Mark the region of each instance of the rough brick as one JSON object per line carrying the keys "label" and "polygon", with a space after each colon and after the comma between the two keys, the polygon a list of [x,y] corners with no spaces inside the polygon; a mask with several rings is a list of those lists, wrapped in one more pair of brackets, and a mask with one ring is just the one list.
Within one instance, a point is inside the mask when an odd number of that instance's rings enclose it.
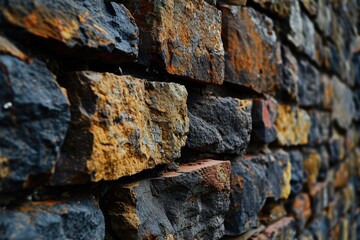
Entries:
{"label": "rough brick", "polygon": [[189,95],[188,107],[190,122],[190,128],[186,145],[189,148],[200,152],[221,153],[235,153],[239,154],[244,152],[250,140],[252,126],[251,115],[252,102],[248,100],[241,100],[229,97],[202,97],[198,95]]}
{"label": "rough brick", "polygon": [[307,144],[308,140],[307,137],[309,133],[311,125],[310,118],[308,114],[305,110],[292,106],[279,104],[278,109],[278,115],[276,119],[275,124],[277,132],[277,139],[279,144],[287,146],[294,145]]}
{"label": "rough brick", "polygon": [[252,109],[252,133],[251,140],[258,143],[267,144],[273,142],[276,138],[276,131],[274,123],[277,115],[277,102],[274,100],[270,100],[254,99]]}
{"label": "rough brick", "polygon": [[106,198],[106,210],[109,217],[109,224],[116,237],[120,239],[218,239],[222,237],[224,233],[224,217],[229,205],[230,171],[230,163],[227,161],[204,160],[185,165],[181,165],[177,172],[171,172],[165,173],[160,177],[122,185],[118,184],[113,187]]}
{"label": "rough brick", "polygon": [[273,92],[279,87],[280,81],[280,68],[281,60],[280,47],[278,43],[277,38],[273,29],[273,24],[272,20],[250,8],[246,8],[234,6],[222,6],[223,20],[223,25],[222,36],[224,44],[226,65],[225,68],[225,81],[238,85],[249,87],[258,92]]}
{"label": "rough brick", "polygon": [[72,123],[67,135],[62,152],[61,160],[57,164],[54,180],[55,184],[79,183],[88,181],[113,180],[134,174],[146,169],[152,168],[159,164],[169,163],[180,156],[180,149],[185,143],[189,126],[186,105],[187,92],[184,86],[172,83],[150,82],[125,75],[119,76],[107,73],[98,73],[85,71],[70,73],[64,76],[62,81],[67,89],[71,103]]}
{"label": "rough brick", "polygon": [[267,198],[272,198],[276,200],[282,199],[286,199],[290,193],[291,165],[289,157],[285,152],[279,151],[274,154],[253,156],[244,156],[246,157],[236,159],[232,164],[231,188],[229,212],[228,212],[225,223],[225,227],[228,235],[238,235],[258,226],[258,214],[265,202]]}
{"label": "rough brick", "polygon": [[[67,0],[61,1],[31,0],[25,2],[20,0],[12,0],[8,1],[3,1],[0,5],[0,18],[7,24],[4,28],[5,31],[12,26],[10,32],[18,35],[25,32],[38,38],[35,39],[50,40],[55,44],[52,49],[62,54],[74,54],[78,57],[87,58],[93,60],[99,59],[113,63],[120,63],[133,60],[137,57],[138,51],[138,30],[130,13],[123,5],[113,2],[105,3],[99,0],[89,1],[75,1]],[[50,43],[45,45],[50,47]]]}
{"label": "rough brick", "polygon": [[0,229],[2,239],[90,239],[104,239],[105,233],[105,226],[104,217],[98,205],[97,201],[90,197],[83,197],[71,200],[30,202],[24,203],[20,206],[13,209],[4,209],[0,210]]}
{"label": "rough brick", "polygon": [[69,104],[61,89],[55,80],[55,76],[50,72],[42,62],[35,60],[28,64],[16,58],[8,56],[0,56],[0,139],[0,191],[16,191],[22,188],[26,188],[34,186],[44,181],[45,177],[50,174],[54,166],[67,130],[70,117]]}
{"label": "rough brick", "polygon": [[147,66],[156,66],[166,70],[170,74],[182,77],[214,84],[221,84],[224,79],[224,50],[221,38],[221,12],[214,7],[202,0],[168,1],[161,3],[155,0],[146,1],[144,0],[122,0],[121,2],[132,12],[140,31],[139,62]]}

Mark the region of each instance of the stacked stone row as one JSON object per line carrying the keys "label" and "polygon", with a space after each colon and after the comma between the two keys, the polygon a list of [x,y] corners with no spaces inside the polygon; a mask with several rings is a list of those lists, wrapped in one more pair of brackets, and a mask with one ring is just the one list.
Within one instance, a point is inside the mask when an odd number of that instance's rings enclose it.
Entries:
{"label": "stacked stone row", "polygon": [[227,1],[201,0],[167,1],[149,0],[85,1],[8,0],[0,2],[0,239],[296,239],[360,239],[360,209],[358,204],[360,168],[359,130],[360,126],[360,40],[358,36],[358,6],[356,1],[316,0],[238,0]]}

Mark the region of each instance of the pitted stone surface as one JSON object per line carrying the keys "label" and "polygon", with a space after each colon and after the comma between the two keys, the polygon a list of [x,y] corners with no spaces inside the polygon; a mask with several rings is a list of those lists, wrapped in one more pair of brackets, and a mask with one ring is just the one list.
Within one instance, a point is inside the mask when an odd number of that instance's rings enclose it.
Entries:
{"label": "pitted stone surface", "polygon": [[72,123],[67,135],[62,152],[62,156],[56,167],[56,173],[54,179],[54,183],[70,183],[106,180],[114,180],[124,176],[128,176],[149,168],[153,168],[159,164],[167,164],[180,156],[180,149],[185,143],[189,125],[186,104],[187,92],[184,86],[172,83],[150,82],[124,75],[118,76],[111,74],[86,71],[70,73],[63,77],[68,93],[71,104],[72,118]]}
{"label": "pitted stone surface", "polygon": [[17,35],[24,32],[44,40],[51,40],[56,43],[52,50],[62,53],[75,54],[76,56],[93,60],[100,60],[115,63],[131,61],[137,57],[138,51],[138,29],[135,24],[134,20],[130,13],[123,5],[113,2],[109,2],[105,3],[99,0],[88,1],[82,0],[75,1],[69,0],[56,1],[36,0],[23,1],[19,0],[9,0],[0,2],[0,20],[9,25],[4,27],[4,30],[13,26],[17,28]]}
{"label": "pitted stone surface", "polygon": [[281,58],[280,49],[274,29],[272,20],[252,9],[235,6],[221,6],[223,17],[223,26],[222,35],[225,51],[225,59],[227,63],[225,67],[225,81],[235,84],[248,87],[258,92],[265,92],[269,93],[274,91],[279,88],[280,82],[280,68]]}
{"label": "pitted stone surface", "polygon": [[179,169],[175,172],[169,172],[165,173],[160,177],[122,185],[118,184],[109,193],[105,204],[109,218],[111,227],[115,236],[120,239],[220,239],[224,234],[224,217],[229,205],[230,175],[230,163],[227,161],[204,160],[184,165],[180,165]]}
{"label": "pitted stone surface", "polygon": [[45,64],[35,59],[30,63],[26,63],[16,58],[8,56],[0,56],[0,151],[0,191],[16,191],[23,188],[29,188],[39,184],[52,172],[67,130],[70,119],[70,113],[68,100],[55,80],[55,76],[46,68]]}
{"label": "pitted stone surface", "polygon": [[184,78],[215,84],[222,84],[224,77],[224,51],[221,36],[221,12],[203,0],[190,0],[180,1],[172,0],[168,1],[146,0],[122,0],[121,2],[132,12],[140,31],[139,62],[147,66],[155,66],[164,69],[170,74]]}

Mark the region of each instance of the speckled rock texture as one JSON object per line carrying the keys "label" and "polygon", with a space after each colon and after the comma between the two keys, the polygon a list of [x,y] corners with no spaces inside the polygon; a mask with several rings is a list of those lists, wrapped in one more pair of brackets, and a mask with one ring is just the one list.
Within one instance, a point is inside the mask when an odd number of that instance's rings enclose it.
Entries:
{"label": "speckled rock texture", "polygon": [[[62,90],[55,80],[55,76],[46,68],[45,64],[38,60],[33,59],[31,63],[24,62],[12,56],[0,55],[0,134],[1,138],[0,145],[0,191],[17,191],[23,188],[29,188],[38,185],[52,172],[59,154],[68,126],[70,119],[69,103]],[[9,45],[5,45],[13,54],[22,57],[23,55],[13,46]]]}
{"label": "speckled rock texture", "polygon": [[63,77],[70,97],[72,118],[72,122],[65,141],[61,158],[57,165],[54,180],[54,184],[82,183],[90,180],[96,182],[102,180],[115,180],[124,176],[128,176],[149,168],[153,168],[159,164],[167,164],[180,156],[180,149],[185,143],[189,125],[186,105],[187,91],[183,86],[172,83],[149,82],[129,76],[118,76],[111,74],[86,71],[70,73]]}
{"label": "speckled rock texture", "polygon": [[121,185],[115,185],[109,193],[106,201],[109,206],[107,212],[110,222],[110,226],[115,236],[120,239],[220,239],[224,232],[224,218],[229,206],[230,176],[230,162],[226,161],[206,160],[202,160],[197,162],[181,165],[176,172],[168,172],[157,178],[149,179],[129,184]]}

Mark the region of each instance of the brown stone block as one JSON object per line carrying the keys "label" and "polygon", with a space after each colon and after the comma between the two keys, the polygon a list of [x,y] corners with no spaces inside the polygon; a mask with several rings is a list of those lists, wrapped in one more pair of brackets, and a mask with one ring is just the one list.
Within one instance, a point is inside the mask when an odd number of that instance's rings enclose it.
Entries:
{"label": "brown stone block", "polygon": [[308,135],[310,130],[311,124],[309,115],[306,111],[296,107],[288,105],[279,104],[278,109],[278,115],[276,119],[275,124],[277,132],[277,137],[279,144],[286,146],[296,145],[307,144],[308,140]]}
{"label": "brown stone block", "polygon": [[250,8],[239,7],[235,6],[224,6],[220,6],[223,14],[223,23],[222,38],[224,43],[226,64],[225,69],[225,81],[238,85],[249,87],[258,92],[264,92],[268,93],[273,92],[279,87],[280,81],[280,67],[281,62],[280,47],[275,33],[273,29],[273,24],[272,20]]}
{"label": "brown stone block", "polygon": [[283,18],[288,17],[290,13],[291,0],[249,0],[259,5],[261,7],[272,12],[273,13],[277,16]]}
{"label": "brown stone block", "polygon": [[72,123],[63,146],[61,160],[57,163],[54,183],[76,183],[89,181],[114,180],[124,176],[128,176],[153,167],[159,164],[166,164],[179,157],[181,148],[185,143],[189,125],[186,103],[187,92],[184,86],[172,83],[150,82],[124,75],[120,76],[107,73],[88,72],[72,72],[63,77],[68,93],[71,104]]}
{"label": "brown stone block", "polygon": [[293,201],[291,207],[291,213],[293,216],[297,225],[298,229],[303,230],[307,222],[310,218],[312,214],[311,207],[311,203],[309,195],[305,193],[301,193],[297,195],[296,196]]}
{"label": "brown stone block", "polygon": [[224,51],[221,39],[221,12],[203,0],[168,1],[160,2],[153,0],[122,0],[121,2],[132,12],[140,31],[139,58],[140,63],[147,66],[157,66],[164,69],[170,74],[181,77],[214,84],[222,84],[224,77]]}
{"label": "brown stone block", "polygon": [[114,233],[115,237],[122,239],[218,239],[222,237],[224,233],[224,216],[228,209],[229,203],[230,177],[230,162],[226,161],[207,160],[204,160],[193,163],[181,165],[176,172],[169,172],[165,173],[159,178],[148,179],[133,183],[127,184],[116,184],[110,191],[106,197],[105,206],[109,221],[109,226]]}
{"label": "brown stone block", "polygon": [[87,1],[75,1],[67,0],[57,1],[35,0],[29,0],[25,2],[20,0],[12,0],[8,2],[1,1],[0,6],[0,15],[4,30],[10,29],[13,34],[18,37],[20,34],[27,33],[25,37],[30,36],[31,40],[38,41],[49,41],[44,45],[61,54],[74,54],[74,56],[93,60],[100,60],[110,62],[115,64],[134,60],[137,56],[138,52],[138,30],[130,13],[123,5],[113,2],[105,3],[99,0]]}
{"label": "brown stone block", "polygon": [[308,150],[310,151],[305,152],[304,156],[304,160],[303,164],[304,168],[304,171],[306,175],[307,182],[306,182],[308,187],[311,188],[317,181],[321,165],[321,156],[317,151],[313,150]]}

